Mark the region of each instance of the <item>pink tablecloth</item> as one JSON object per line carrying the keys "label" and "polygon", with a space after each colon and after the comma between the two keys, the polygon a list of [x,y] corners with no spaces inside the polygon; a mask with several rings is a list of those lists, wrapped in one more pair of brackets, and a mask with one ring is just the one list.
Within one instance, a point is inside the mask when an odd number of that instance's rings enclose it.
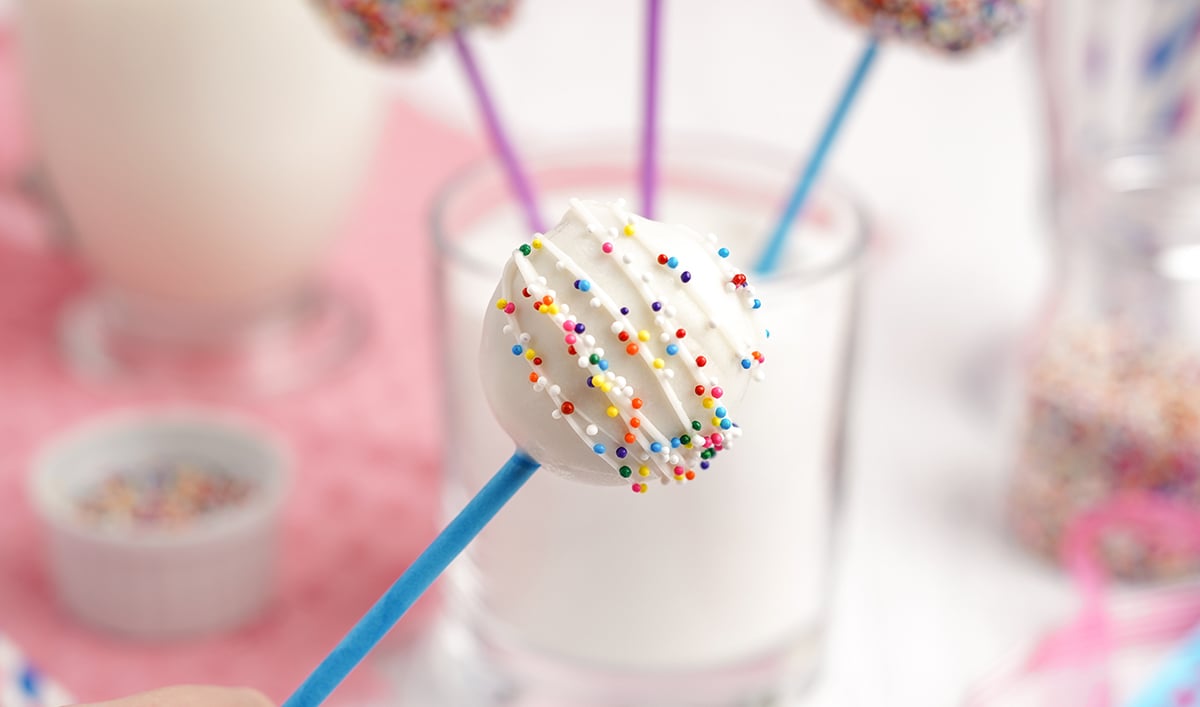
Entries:
{"label": "pink tablecloth", "polygon": [[[428,304],[433,283],[425,215],[431,194],[452,170],[480,152],[480,146],[398,105],[374,176],[332,262],[331,277],[366,300],[372,320],[371,343],[343,373],[310,389],[240,407],[275,428],[294,448],[300,467],[286,513],[281,590],[268,615],[239,631],[195,641],[161,644],[137,644],[79,626],[54,603],[44,570],[38,528],[24,497],[28,462],[37,445],[65,426],[112,407],[153,400],[87,389],[68,378],[57,357],[52,335],[57,310],[84,282],[81,273],[63,256],[0,236],[0,628],[25,647],[32,658],[82,700],[93,700],[170,683],[193,682],[254,685],[281,701],[342,633],[415,556],[435,531],[438,407],[434,384],[426,374],[430,348],[411,344],[431,336],[433,314]],[[363,697],[372,688],[369,670],[361,670],[339,695]],[[399,627],[390,640],[404,640],[430,614],[426,604]]]}

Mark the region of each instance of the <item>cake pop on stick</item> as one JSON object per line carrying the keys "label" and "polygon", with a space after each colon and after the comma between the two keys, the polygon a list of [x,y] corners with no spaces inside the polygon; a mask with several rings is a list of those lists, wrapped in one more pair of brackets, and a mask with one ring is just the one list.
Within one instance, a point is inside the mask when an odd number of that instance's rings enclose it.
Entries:
{"label": "cake pop on stick", "polygon": [[641,149],[639,171],[641,198],[641,213],[647,218],[655,219],[658,176],[658,112],[662,0],[646,0],[646,17],[644,63]]}
{"label": "cake pop on stick", "polygon": [[504,170],[513,193],[524,212],[527,225],[531,231],[539,232],[545,230],[534,188],[501,119],[482,71],[464,31],[476,25],[499,26],[511,17],[516,0],[321,0],[316,0],[341,37],[370,56],[389,62],[407,62],[417,59],[437,40],[449,37],[466,76],[490,143]]}
{"label": "cake pop on stick", "polygon": [[869,31],[869,36],[852,73],[841,91],[835,108],[822,130],[816,146],[811,153],[767,242],[755,265],[755,273],[769,274],[780,265],[787,237],[795,221],[799,217],[849,111],[874,63],[881,40],[892,39],[916,43],[945,54],[960,54],[989,43],[1018,27],[1025,17],[1027,0],[825,0],[835,11]]}
{"label": "cake pop on stick", "polygon": [[734,414],[751,381],[763,378],[763,348],[769,334],[760,321],[762,304],[744,273],[734,266],[714,236],[645,219],[626,211],[622,203],[573,201],[562,221],[547,234],[536,234],[510,256],[485,315],[480,362],[485,397],[518,450],[360,620],[285,703],[285,707],[315,707],[329,695],[540,466],[565,477],[597,485],[628,484],[637,495],[647,493],[651,481],[678,485],[709,473],[713,459],[742,435]]}

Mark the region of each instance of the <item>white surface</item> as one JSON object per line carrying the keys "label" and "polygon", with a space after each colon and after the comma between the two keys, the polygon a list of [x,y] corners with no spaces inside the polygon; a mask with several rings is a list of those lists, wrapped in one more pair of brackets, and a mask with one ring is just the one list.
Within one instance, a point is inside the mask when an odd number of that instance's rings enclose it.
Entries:
{"label": "white surface", "polygon": [[[879,246],[865,305],[849,504],[829,666],[816,705],[954,705],[969,682],[1071,611],[1071,598],[1060,578],[1014,548],[1002,530],[1001,512],[1011,433],[995,405],[1002,382],[999,368],[1036,301],[1045,267],[1040,240],[1040,123],[1027,36],[961,62],[950,62],[903,47],[886,47],[833,155],[832,168],[861,190],[878,220]],[[667,128],[716,130],[773,140],[800,153],[810,143],[861,43],[861,37],[830,17],[812,0],[750,0],[740,3],[668,2],[664,106]],[[600,129],[607,132],[634,129],[639,2],[525,1],[507,32],[478,37],[476,43],[505,114],[524,144]],[[476,130],[466,88],[447,52],[398,78],[399,91],[438,115]]]}

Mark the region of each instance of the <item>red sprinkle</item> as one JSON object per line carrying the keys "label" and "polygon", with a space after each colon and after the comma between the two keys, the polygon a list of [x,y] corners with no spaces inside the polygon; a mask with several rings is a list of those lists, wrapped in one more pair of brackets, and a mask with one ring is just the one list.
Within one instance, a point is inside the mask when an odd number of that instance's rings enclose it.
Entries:
{"label": "red sprinkle", "polygon": [[568,401],[564,401],[561,406],[561,412],[565,415],[570,415],[575,411],[575,407],[572,402]]}
{"label": "red sprinkle", "polygon": [[705,387],[702,385],[696,385],[694,391],[697,396],[702,396],[705,391]]}
{"label": "red sprinkle", "polygon": [[663,254],[659,254],[657,258],[658,263],[663,265],[667,264],[669,259],[667,255]]}
{"label": "red sprinkle", "polygon": [[630,337],[629,333],[625,331],[621,331],[618,335],[618,339],[622,342],[627,341]]}
{"label": "red sprinkle", "polygon": [[706,357],[702,356],[698,356],[695,360],[697,367],[704,367],[707,363]]}
{"label": "red sprinkle", "polygon": [[676,338],[680,339],[685,338],[686,334],[685,329],[679,328],[675,333]]}

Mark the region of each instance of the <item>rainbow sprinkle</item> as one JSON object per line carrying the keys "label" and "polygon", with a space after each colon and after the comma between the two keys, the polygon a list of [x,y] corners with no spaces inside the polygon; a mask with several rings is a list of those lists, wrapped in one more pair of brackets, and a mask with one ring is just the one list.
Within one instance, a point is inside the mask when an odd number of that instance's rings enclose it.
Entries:
{"label": "rainbow sprinkle", "polygon": [[847,19],[865,28],[878,37],[918,43],[940,52],[951,53],[964,52],[992,42],[1010,33],[1023,24],[1028,12],[1028,0],[825,0],[826,4]]}
{"label": "rainbow sprinkle", "polygon": [[377,58],[392,61],[409,61],[422,55],[434,41],[441,39],[460,29],[483,25],[496,27],[505,23],[512,15],[517,0],[315,0],[330,20],[339,35],[354,46]]}

